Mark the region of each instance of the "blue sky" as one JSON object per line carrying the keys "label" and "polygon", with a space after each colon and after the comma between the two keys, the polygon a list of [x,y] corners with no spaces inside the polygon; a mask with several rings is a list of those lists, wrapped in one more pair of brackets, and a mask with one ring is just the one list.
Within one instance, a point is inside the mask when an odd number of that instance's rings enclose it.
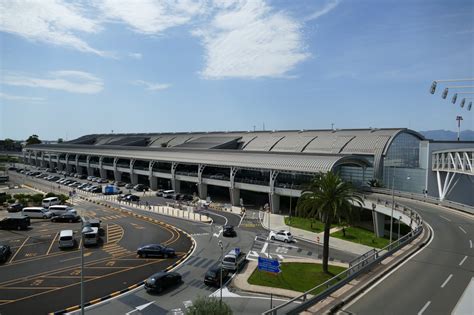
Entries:
{"label": "blue sky", "polygon": [[[443,87],[460,84],[440,84],[435,96],[427,93],[432,80],[474,78],[474,5],[472,1],[363,0],[251,1],[216,0],[190,1],[138,1],[126,0],[76,1],[9,1],[0,1],[0,138],[22,139],[37,133],[41,139],[73,138],[92,133],[240,130],[267,129],[325,129],[334,123],[336,128],[405,127],[417,130],[456,129],[456,115],[463,115],[462,129],[474,129],[474,110],[468,111],[439,97]],[[457,92],[474,91],[471,87]],[[474,81],[461,84],[474,85]]]}

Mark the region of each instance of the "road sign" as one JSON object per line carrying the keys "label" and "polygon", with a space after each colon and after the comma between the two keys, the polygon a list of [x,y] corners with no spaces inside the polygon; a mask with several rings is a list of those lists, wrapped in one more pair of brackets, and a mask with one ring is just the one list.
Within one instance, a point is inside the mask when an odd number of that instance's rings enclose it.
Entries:
{"label": "road sign", "polygon": [[240,248],[236,248],[234,249],[237,256],[240,254]]}
{"label": "road sign", "polygon": [[268,258],[260,257],[258,259],[258,267],[259,271],[265,271],[270,272],[277,273],[281,272],[280,267],[280,262],[277,260]]}

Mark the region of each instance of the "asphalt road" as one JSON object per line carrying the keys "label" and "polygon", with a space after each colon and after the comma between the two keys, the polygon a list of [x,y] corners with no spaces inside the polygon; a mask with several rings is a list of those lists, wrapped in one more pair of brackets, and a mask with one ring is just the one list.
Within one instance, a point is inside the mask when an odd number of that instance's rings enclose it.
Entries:
{"label": "asphalt road", "polygon": [[[16,314],[29,313],[42,314],[63,309],[80,303],[80,252],[77,247],[66,251],[60,250],[57,245],[58,232],[63,229],[72,229],[79,233],[81,223],[52,223],[47,220],[32,220],[32,228],[26,231],[0,231],[0,243],[12,246],[12,254],[8,262],[0,266],[0,314]],[[85,217],[93,217],[101,219],[106,232],[99,246],[86,248],[85,253],[85,301],[93,300],[142,281],[150,275],[171,265],[188,251],[191,246],[191,240],[178,231],[151,221],[144,220],[84,201],[74,207]],[[165,259],[141,259],[136,256],[136,248],[147,243],[160,243],[176,248],[177,257]]]}
{"label": "asphalt road", "polygon": [[434,234],[431,243],[401,267],[377,285],[369,292],[344,309],[341,313],[358,314],[451,314],[469,283],[474,276],[474,251],[472,243],[474,239],[474,221],[472,217],[436,206],[399,198],[397,202],[417,209],[425,222],[432,227]]}

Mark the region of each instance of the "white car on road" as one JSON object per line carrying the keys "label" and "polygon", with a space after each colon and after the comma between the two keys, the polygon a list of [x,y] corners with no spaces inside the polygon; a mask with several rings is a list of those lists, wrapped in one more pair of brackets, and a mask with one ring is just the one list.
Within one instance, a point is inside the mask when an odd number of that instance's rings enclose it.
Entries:
{"label": "white car on road", "polygon": [[294,241],[293,237],[289,231],[283,230],[279,230],[281,231],[271,231],[269,234],[269,238],[272,240],[276,240],[281,241],[287,243],[292,242]]}

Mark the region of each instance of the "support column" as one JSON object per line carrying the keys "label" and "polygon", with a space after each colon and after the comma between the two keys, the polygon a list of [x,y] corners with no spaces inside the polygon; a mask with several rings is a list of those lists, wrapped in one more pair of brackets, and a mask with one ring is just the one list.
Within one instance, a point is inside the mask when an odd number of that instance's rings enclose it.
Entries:
{"label": "support column", "polygon": [[235,188],[230,188],[230,194],[231,204],[234,206],[241,206],[240,201],[240,190],[241,189],[233,187]]}
{"label": "support column", "polygon": [[174,162],[172,162],[171,171],[172,178],[171,181],[172,189],[177,193],[181,192],[180,191],[180,181],[176,179],[176,177],[175,172],[178,165],[178,163]]}
{"label": "support column", "polygon": [[105,169],[103,167],[103,161],[104,157],[102,156],[100,156],[99,159],[99,169],[100,177],[104,179],[108,178],[107,177],[107,174]]}
{"label": "support column", "polygon": [[149,164],[149,185],[150,189],[156,191],[158,188],[158,182],[157,177],[153,176],[153,167],[155,163],[155,161],[150,161]]}
{"label": "support column", "polygon": [[138,175],[134,173],[134,167],[135,159],[130,159],[129,170],[130,168],[130,176],[131,184],[134,185],[138,184]]}
{"label": "support column", "polygon": [[64,166],[61,161],[61,157],[58,153],[57,158],[57,165],[58,171],[62,171],[64,170]]}
{"label": "support column", "polygon": [[83,174],[83,169],[81,165],[80,167],[79,160],[79,156],[77,153],[75,159],[76,173],[77,173],[81,175]]}
{"label": "support column", "polygon": [[269,199],[271,212],[275,214],[280,213],[280,195],[273,193],[274,194],[270,194],[270,198]]}
{"label": "support column", "polygon": [[198,187],[199,197],[200,199],[204,199],[204,201],[207,197],[207,191],[208,185],[203,183],[199,184],[198,183]]}
{"label": "support column", "polygon": [[48,168],[50,172],[51,171],[54,169],[52,160],[52,156],[50,152],[48,156],[49,164],[48,166],[50,167]]}
{"label": "support column", "polygon": [[202,183],[202,174],[205,168],[205,165],[201,164],[199,164],[198,167],[198,184],[197,182],[199,198],[202,199],[206,199],[207,197],[207,184]]}
{"label": "support column", "polygon": [[381,213],[374,211],[372,212],[374,227],[374,232],[377,237],[384,237],[385,231],[385,227],[384,229],[385,223],[385,215]]}
{"label": "support column", "polygon": [[270,179],[269,183],[270,187],[269,199],[270,203],[270,208],[272,213],[279,213],[280,211],[280,196],[275,193],[275,184],[277,177],[279,173],[278,171],[271,170],[270,173]]}
{"label": "support column", "polygon": [[113,163],[114,180],[117,181],[121,181],[122,173],[123,172],[118,171],[117,166],[117,165],[119,158],[115,157]]}
{"label": "support column", "polygon": [[65,169],[66,167],[66,172],[69,173],[71,173],[71,170],[72,168],[69,162],[69,156],[71,155],[67,154],[66,154],[65,158],[66,162]]}
{"label": "support column", "polygon": [[43,169],[45,167],[46,163],[45,159],[45,155],[44,152],[42,152],[41,157],[40,165]]}
{"label": "support column", "polygon": [[91,166],[90,167],[90,162],[91,156],[89,155],[86,157],[87,171],[88,176],[93,176],[94,174],[94,172]]}

